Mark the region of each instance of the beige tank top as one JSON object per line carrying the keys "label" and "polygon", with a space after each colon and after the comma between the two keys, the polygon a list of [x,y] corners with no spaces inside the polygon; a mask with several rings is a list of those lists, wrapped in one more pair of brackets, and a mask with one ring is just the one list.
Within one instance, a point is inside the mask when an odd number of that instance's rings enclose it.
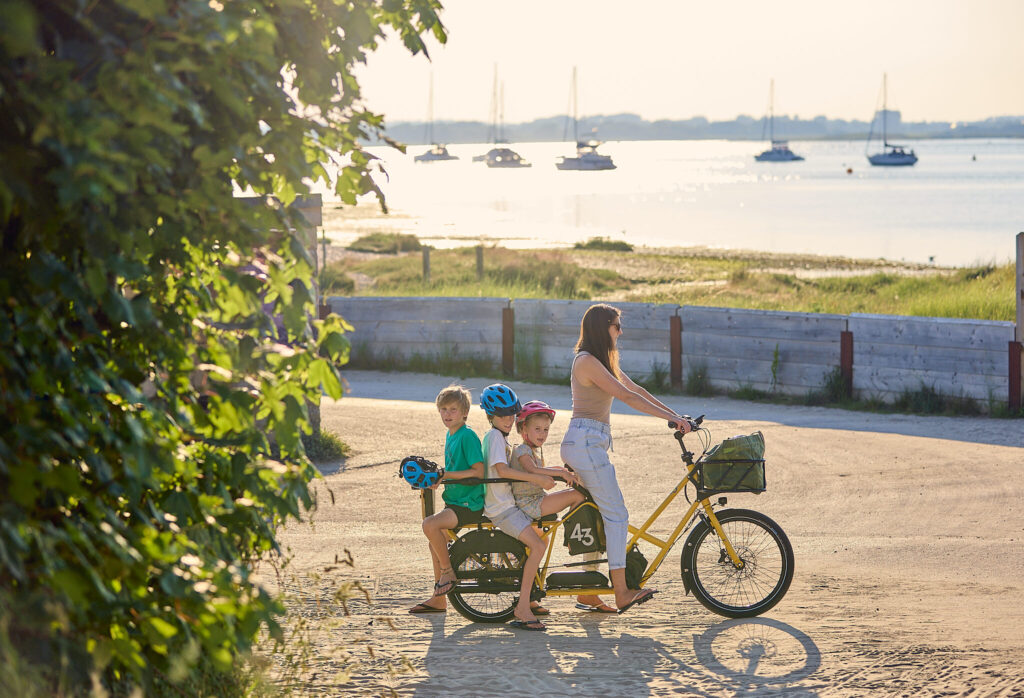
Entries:
{"label": "beige tank top", "polygon": [[589,355],[589,352],[579,352],[574,358],[571,373],[570,383],[572,400],[572,417],[591,419],[608,424],[610,423],[610,408],[614,397],[595,385],[589,386],[583,385],[577,378],[575,372],[575,362],[580,356]]}

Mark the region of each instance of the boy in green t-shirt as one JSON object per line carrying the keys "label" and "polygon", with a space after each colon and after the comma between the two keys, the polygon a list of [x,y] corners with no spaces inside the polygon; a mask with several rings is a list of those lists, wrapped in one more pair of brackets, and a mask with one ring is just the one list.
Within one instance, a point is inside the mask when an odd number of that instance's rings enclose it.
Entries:
{"label": "boy in green t-shirt", "polygon": [[444,531],[480,522],[483,514],[485,488],[483,484],[473,485],[456,484],[460,479],[485,477],[485,470],[480,439],[466,424],[471,402],[471,393],[463,386],[451,385],[439,392],[435,402],[443,423],[448,430],[445,442],[445,472],[442,482],[446,484],[442,497],[446,505],[445,509],[423,520],[422,528],[429,542],[435,580],[433,596],[425,602],[417,604],[408,612],[416,614],[445,612],[447,605],[446,594],[454,588],[457,579],[451,565]]}

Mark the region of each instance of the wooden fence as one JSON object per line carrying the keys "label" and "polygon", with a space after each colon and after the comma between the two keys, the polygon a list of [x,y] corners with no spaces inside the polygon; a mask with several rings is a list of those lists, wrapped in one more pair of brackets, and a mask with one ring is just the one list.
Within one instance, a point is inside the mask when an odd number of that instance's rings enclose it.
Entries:
{"label": "wooden fence", "polygon": [[[889,401],[905,392],[927,387],[945,395],[978,399],[984,406],[1021,404],[1021,344],[1015,337],[1015,323],[897,316],[812,314],[709,307],[623,303],[615,305],[623,312],[622,369],[635,378],[654,378],[684,388],[686,381],[702,377],[716,390],[750,389],[802,395],[840,377],[850,395]],[[435,357],[440,366],[446,358],[475,357],[512,377],[567,379],[580,321],[590,301],[471,298],[328,297],[328,311],[341,315],[356,328],[351,335],[354,361],[373,359],[376,366],[415,357]]]}

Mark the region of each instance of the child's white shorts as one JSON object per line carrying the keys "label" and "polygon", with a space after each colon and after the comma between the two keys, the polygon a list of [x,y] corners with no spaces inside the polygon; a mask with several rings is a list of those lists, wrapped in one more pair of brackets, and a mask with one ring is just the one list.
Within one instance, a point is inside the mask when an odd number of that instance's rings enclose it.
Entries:
{"label": "child's white shorts", "polygon": [[517,539],[522,531],[531,525],[531,520],[517,507],[513,506],[498,515],[494,517],[488,517],[494,526],[498,528],[503,532]]}

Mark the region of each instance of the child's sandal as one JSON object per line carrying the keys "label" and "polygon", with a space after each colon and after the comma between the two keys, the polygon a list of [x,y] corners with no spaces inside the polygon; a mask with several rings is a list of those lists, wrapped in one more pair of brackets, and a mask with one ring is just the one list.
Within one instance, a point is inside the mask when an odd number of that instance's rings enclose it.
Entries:
{"label": "child's sandal", "polygon": [[[458,579],[453,579],[443,582],[436,582],[434,585],[434,596],[445,596],[453,590]],[[451,572],[453,568],[444,568],[440,571],[443,576],[445,572]]]}

